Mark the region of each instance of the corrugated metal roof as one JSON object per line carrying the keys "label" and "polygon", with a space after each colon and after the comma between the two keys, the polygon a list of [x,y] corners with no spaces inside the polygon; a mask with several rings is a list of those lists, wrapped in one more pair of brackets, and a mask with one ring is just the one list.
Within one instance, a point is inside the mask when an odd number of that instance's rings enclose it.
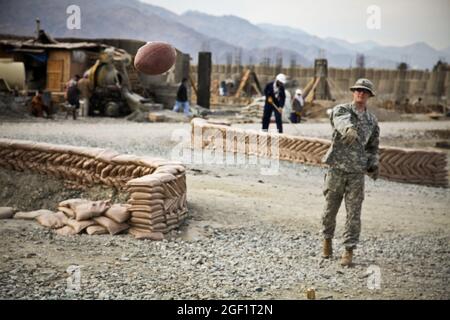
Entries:
{"label": "corrugated metal roof", "polygon": [[64,42],[48,44],[39,43],[32,40],[21,41],[19,40],[0,40],[0,45],[11,46],[16,48],[20,48],[24,49],[28,48],[43,49],[60,49],[73,50],[78,49],[99,48],[106,48],[107,46],[101,44],[89,42],[70,43]]}

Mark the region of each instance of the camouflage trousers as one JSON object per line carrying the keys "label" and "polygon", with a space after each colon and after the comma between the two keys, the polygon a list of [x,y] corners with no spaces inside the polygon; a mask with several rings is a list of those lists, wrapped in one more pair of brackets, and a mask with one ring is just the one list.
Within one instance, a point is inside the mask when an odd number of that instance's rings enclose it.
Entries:
{"label": "camouflage trousers", "polygon": [[359,241],[361,226],[361,213],[362,203],[364,199],[364,185],[365,177],[363,173],[348,173],[338,169],[330,168],[326,174],[323,192],[326,200],[326,202],[322,217],[322,234],[325,239],[333,239],[336,225],[336,217],[344,197],[347,215],[346,219],[344,235],[344,244],[347,249],[354,249]]}

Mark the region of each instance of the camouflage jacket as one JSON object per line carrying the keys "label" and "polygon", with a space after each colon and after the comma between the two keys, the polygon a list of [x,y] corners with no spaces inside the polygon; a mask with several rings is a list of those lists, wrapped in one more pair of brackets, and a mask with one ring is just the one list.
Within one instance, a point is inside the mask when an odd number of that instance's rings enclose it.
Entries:
{"label": "camouflage jacket", "polygon": [[[361,113],[357,112],[355,106],[351,103],[338,105],[333,108],[330,119],[333,130],[332,142],[331,146],[323,158],[323,162],[334,168],[340,169],[346,172],[357,173],[365,173],[370,166],[378,165],[378,161],[379,137],[380,131],[376,117],[367,110]],[[352,127],[357,130],[358,136],[357,140],[351,145],[345,144],[342,140],[343,135],[348,127]]]}

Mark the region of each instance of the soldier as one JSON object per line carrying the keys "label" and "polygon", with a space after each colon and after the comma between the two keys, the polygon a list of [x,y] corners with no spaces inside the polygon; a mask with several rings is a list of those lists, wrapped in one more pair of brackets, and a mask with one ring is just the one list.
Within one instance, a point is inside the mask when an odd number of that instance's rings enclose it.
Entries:
{"label": "soldier", "polygon": [[367,110],[367,101],[375,95],[372,82],[367,79],[359,79],[350,89],[353,93],[353,102],[335,106],[329,118],[333,129],[332,144],[322,161],[330,166],[325,176],[324,194],[326,202],[322,218],[322,231],[324,239],[323,248],[323,258],[329,258],[332,254],[332,240],[334,236],[337,214],[344,196],[347,213],[344,236],[345,251],[340,262],[343,267],[352,265],[353,252],[359,240],[361,225],[361,208],[364,197],[364,187],[365,173],[376,181],[379,173],[378,157],[379,137],[379,129],[378,122],[375,116]]}

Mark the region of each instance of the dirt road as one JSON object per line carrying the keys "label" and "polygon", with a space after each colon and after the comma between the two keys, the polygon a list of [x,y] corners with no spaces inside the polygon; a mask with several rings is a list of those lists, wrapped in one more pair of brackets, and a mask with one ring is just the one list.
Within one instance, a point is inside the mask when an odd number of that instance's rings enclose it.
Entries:
{"label": "dirt road", "polygon": [[[361,245],[355,256],[356,267],[344,270],[338,264],[345,213],[344,208],[339,212],[336,243],[336,257],[330,261],[320,259],[320,217],[324,200],[322,195],[323,169],[280,161],[278,175],[264,176],[258,166],[220,166],[197,163],[188,164],[188,200],[190,215],[185,226],[168,240],[160,243],[136,241],[125,235],[117,237],[58,237],[32,222],[0,221],[1,245],[0,298],[71,298],[206,299],[210,298],[251,299],[304,299],[306,287],[316,287],[318,299],[449,299],[450,255],[450,192],[445,189],[395,183],[381,180],[374,182],[367,179],[362,221],[363,225]],[[1,122],[0,137],[109,148],[126,153],[170,158],[178,142],[170,139],[190,130],[187,124],[135,124],[119,120],[103,119],[97,124],[92,119],[79,121]],[[62,182],[20,173],[0,171],[0,206],[13,205],[23,209],[39,206],[49,207],[62,197],[77,195],[64,190]],[[436,141],[442,141],[450,130],[450,121],[381,124],[382,144],[433,148]],[[331,132],[328,123],[309,123],[286,129],[287,133],[328,138]],[[77,293],[66,293],[67,267],[71,265],[82,265],[82,290]],[[88,196],[104,196],[106,191],[93,190]],[[22,186],[28,181],[34,181],[26,187]],[[247,128],[257,125],[238,125]]]}

